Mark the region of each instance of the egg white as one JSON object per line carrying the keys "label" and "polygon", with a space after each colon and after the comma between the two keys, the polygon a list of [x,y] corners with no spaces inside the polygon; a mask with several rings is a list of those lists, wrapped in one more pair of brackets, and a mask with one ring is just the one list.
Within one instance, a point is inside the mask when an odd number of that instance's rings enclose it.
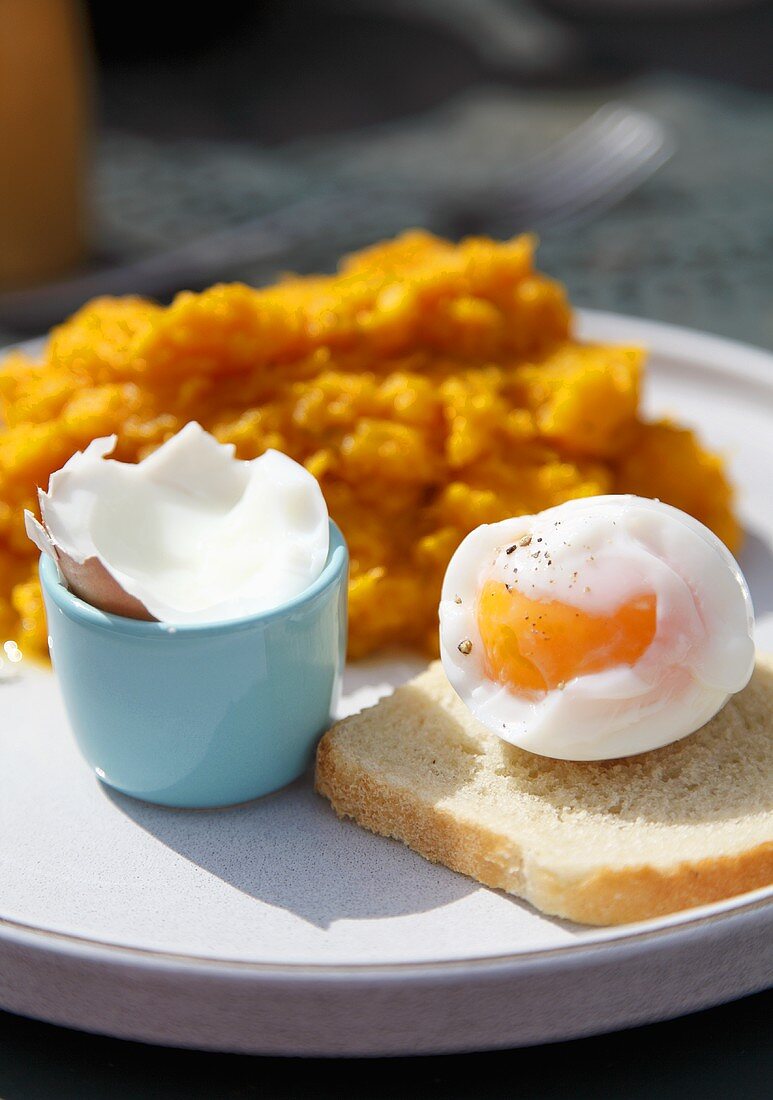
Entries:
{"label": "egg white", "polygon": [[[447,569],[440,604],[440,656],[451,684],[476,717],[504,740],[540,755],[573,760],[609,759],[647,751],[680,739],[704,725],[750,678],[754,664],[753,613],[748,588],[737,563],[722,542],[697,520],[662,502],[631,496],[607,496],[574,500],[532,516],[522,516],[477,528],[461,542]],[[488,678],[477,620],[477,603],[482,586],[489,580],[505,582],[532,600],[557,600],[592,614],[607,615],[638,595],[654,594],[657,601],[657,629],[651,643],[636,663],[578,677],[531,700]],[[530,545],[515,545],[529,535]]]}

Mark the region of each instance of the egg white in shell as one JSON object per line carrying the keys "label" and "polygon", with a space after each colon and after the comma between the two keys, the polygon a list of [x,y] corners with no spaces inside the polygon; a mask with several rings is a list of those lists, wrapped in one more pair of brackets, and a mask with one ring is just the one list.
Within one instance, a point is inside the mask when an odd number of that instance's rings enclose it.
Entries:
{"label": "egg white in shell", "polygon": [[303,593],[323,571],[329,548],[329,521],[326,503],[317,480],[300,464],[273,449],[250,461],[237,460],[233,444],[222,444],[193,421],[139,463],[126,463],[110,458],[117,437],[99,438],[73,457],[50,478],[48,491],[39,493],[42,522],[27,511],[25,518],[29,538],[55,561],[70,590],[94,606],[120,615],[182,625],[228,621],[269,611]]}

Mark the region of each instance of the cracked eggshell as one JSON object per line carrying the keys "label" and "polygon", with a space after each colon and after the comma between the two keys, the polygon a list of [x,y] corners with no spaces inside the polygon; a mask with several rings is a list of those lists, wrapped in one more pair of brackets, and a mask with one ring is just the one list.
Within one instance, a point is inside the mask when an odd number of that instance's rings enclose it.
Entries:
{"label": "cracked eggshell", "polygon": [[[110,614],[146,621],[157,621],[140,600],[126,592],[97,557],[90,557],[81,562],[76,561],[72,556],[56,544],[46,526],[27,510],[25,514],[25,525],[28,536],[35,545],[55,562],[60,578],[71,592],[92,606]],[[41,514],[45,513],[44,506],[41,500]],[[39,499],[44,495],[39,490]]]}

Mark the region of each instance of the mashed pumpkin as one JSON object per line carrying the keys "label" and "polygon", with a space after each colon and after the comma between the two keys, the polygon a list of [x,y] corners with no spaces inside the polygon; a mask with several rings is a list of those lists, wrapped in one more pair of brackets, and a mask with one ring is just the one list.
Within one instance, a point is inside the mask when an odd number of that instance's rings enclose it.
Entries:
{"label": "mashed pumpkin", "polygon": [[533,239],[524,236],[502,244],[476,237],[455,245],[415,230],[348,258],[335,276],[286,279],[267,289],[222,284],[199,294],[181,293],[168,308],[138,298],[96,299],[51,333],[40,362],[12,353],[0,374],[3,427],[0,431],[0,630],[26,650],[44,651],[46,632],[36,573],[36,551],[24,534],[22,510],[35,507],[35,490],[74,453],[99,435],[118,434],[117,458],[135,462],[194,418],[247,460],[274,446],[302,462],[319,479],[331,512],[351,546],[350,653],[357,657],[393,643],[436,651],[438,593],[449,557],[463,536],[478,524],[542,509],[574,497],[617,491],[659,497],[699,517],[734,550],[741,539],[721,461],[703,449],[692,433],[668,423],[647,423],[637,415],[643,354],[639,348],[580,344],[571,337],[571,314],[562,287],[533,269]]}

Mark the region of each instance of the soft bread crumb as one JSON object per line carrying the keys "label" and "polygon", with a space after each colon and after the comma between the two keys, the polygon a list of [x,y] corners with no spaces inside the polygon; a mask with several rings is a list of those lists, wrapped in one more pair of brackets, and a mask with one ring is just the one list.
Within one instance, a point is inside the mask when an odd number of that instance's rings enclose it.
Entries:
{"label": "soft bread crumb", "polygon": [[440,662],[375,706],[335,725],[318,747],[316,785],[339,813],[380,834],[399,839],[427,858],[526,899],[545,912],[584,923],[607,924],[640,920],[713,901],[773,883],[773,658],[759,658],[751,683],[702,729],[675,744],[634,757],[600,762],[559,761],[536,756],[499,740],[473,717],[447,682]]}

